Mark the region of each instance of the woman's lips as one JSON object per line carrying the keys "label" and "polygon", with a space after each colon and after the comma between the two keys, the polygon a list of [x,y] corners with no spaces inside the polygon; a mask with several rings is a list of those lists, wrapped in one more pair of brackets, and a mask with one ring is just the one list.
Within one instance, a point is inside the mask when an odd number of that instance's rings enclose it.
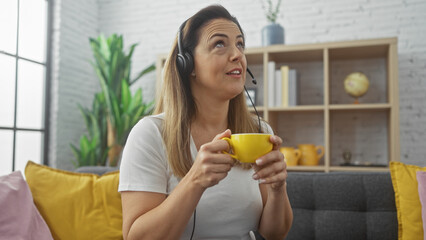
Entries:
{"label": "woman's lips", "polygon": [[233,69],[227,73],[226,74],[233,77],[237,78],[241,77],[242,70],[240,69]]}

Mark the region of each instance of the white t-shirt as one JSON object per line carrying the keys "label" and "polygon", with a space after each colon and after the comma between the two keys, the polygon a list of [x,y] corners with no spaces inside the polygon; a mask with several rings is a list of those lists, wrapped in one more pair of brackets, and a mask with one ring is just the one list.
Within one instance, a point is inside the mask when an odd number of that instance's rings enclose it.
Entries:
{"label": "white t-shirt", "polygon": [[[249,231],[257,230],[263,207],[258,182],[252,179],[253,169],[245,170],[239,167],[232,167],[227,177],[214,186],[207,189],[203,194],[196,208],[196,218],[194,239],[250,239]],[[119,191],[143,191],[161,193],[169,195],[179,182],[168,163],[167,156],[161,133],[164,114],[144,117],[133,128],[129,136],[123,152],[120,169]],[[181,239],[190,239],[193,227],[193,218],[192,216]],[[197,150],[192,138],[190,147],[192,159],[196,160]],[[174,219],[179,216],[169,216]],[[272,132],[268,125],[268,132]]]}

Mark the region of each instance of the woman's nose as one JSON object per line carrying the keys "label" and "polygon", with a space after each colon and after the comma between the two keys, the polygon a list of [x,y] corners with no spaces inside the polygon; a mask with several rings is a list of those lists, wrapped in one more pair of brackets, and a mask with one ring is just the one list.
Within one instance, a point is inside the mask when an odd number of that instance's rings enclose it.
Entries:
{"label": "woman's nose", "polygon": [[230,60],[233,62],[237,61],[241,61],[241,60],[243,56],[243,52],[236,46],[234,46],[231,51]]}

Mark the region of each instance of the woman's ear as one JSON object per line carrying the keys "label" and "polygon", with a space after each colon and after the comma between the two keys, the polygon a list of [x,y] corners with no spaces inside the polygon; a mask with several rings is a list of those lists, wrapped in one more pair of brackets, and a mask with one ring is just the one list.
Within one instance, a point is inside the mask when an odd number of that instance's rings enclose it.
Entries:
{"label": "woman's ear", "polygon": [[192,78],[193,77],[197,76],[195,74],[195,72],[194,70],[191,74]]}

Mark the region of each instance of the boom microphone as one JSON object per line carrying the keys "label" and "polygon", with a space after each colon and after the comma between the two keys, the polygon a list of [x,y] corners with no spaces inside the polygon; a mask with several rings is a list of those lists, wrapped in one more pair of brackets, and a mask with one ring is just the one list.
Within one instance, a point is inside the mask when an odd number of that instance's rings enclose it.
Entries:
{"label": "boom microphone", "polygon": [[[244,84],[244,88],[251,103],[254,109],[258,119],[259,133],[262,133],[261,126],[260,116],[259,115],[256,108],[254,103],[250,95],[249,94],[247,89],[245,85]],[[248,72],[252,79],[252,83],[256,85],[257,83],[257,82],[250,70],[247,67],[247,72]]]}
{"label": "boom microphone", "polygon": [[248,72],[252,79],[252,83],[256,85],[257,83],[257,82],[253,75],[249,69],[250,68],[247,68],[247,72]]}

